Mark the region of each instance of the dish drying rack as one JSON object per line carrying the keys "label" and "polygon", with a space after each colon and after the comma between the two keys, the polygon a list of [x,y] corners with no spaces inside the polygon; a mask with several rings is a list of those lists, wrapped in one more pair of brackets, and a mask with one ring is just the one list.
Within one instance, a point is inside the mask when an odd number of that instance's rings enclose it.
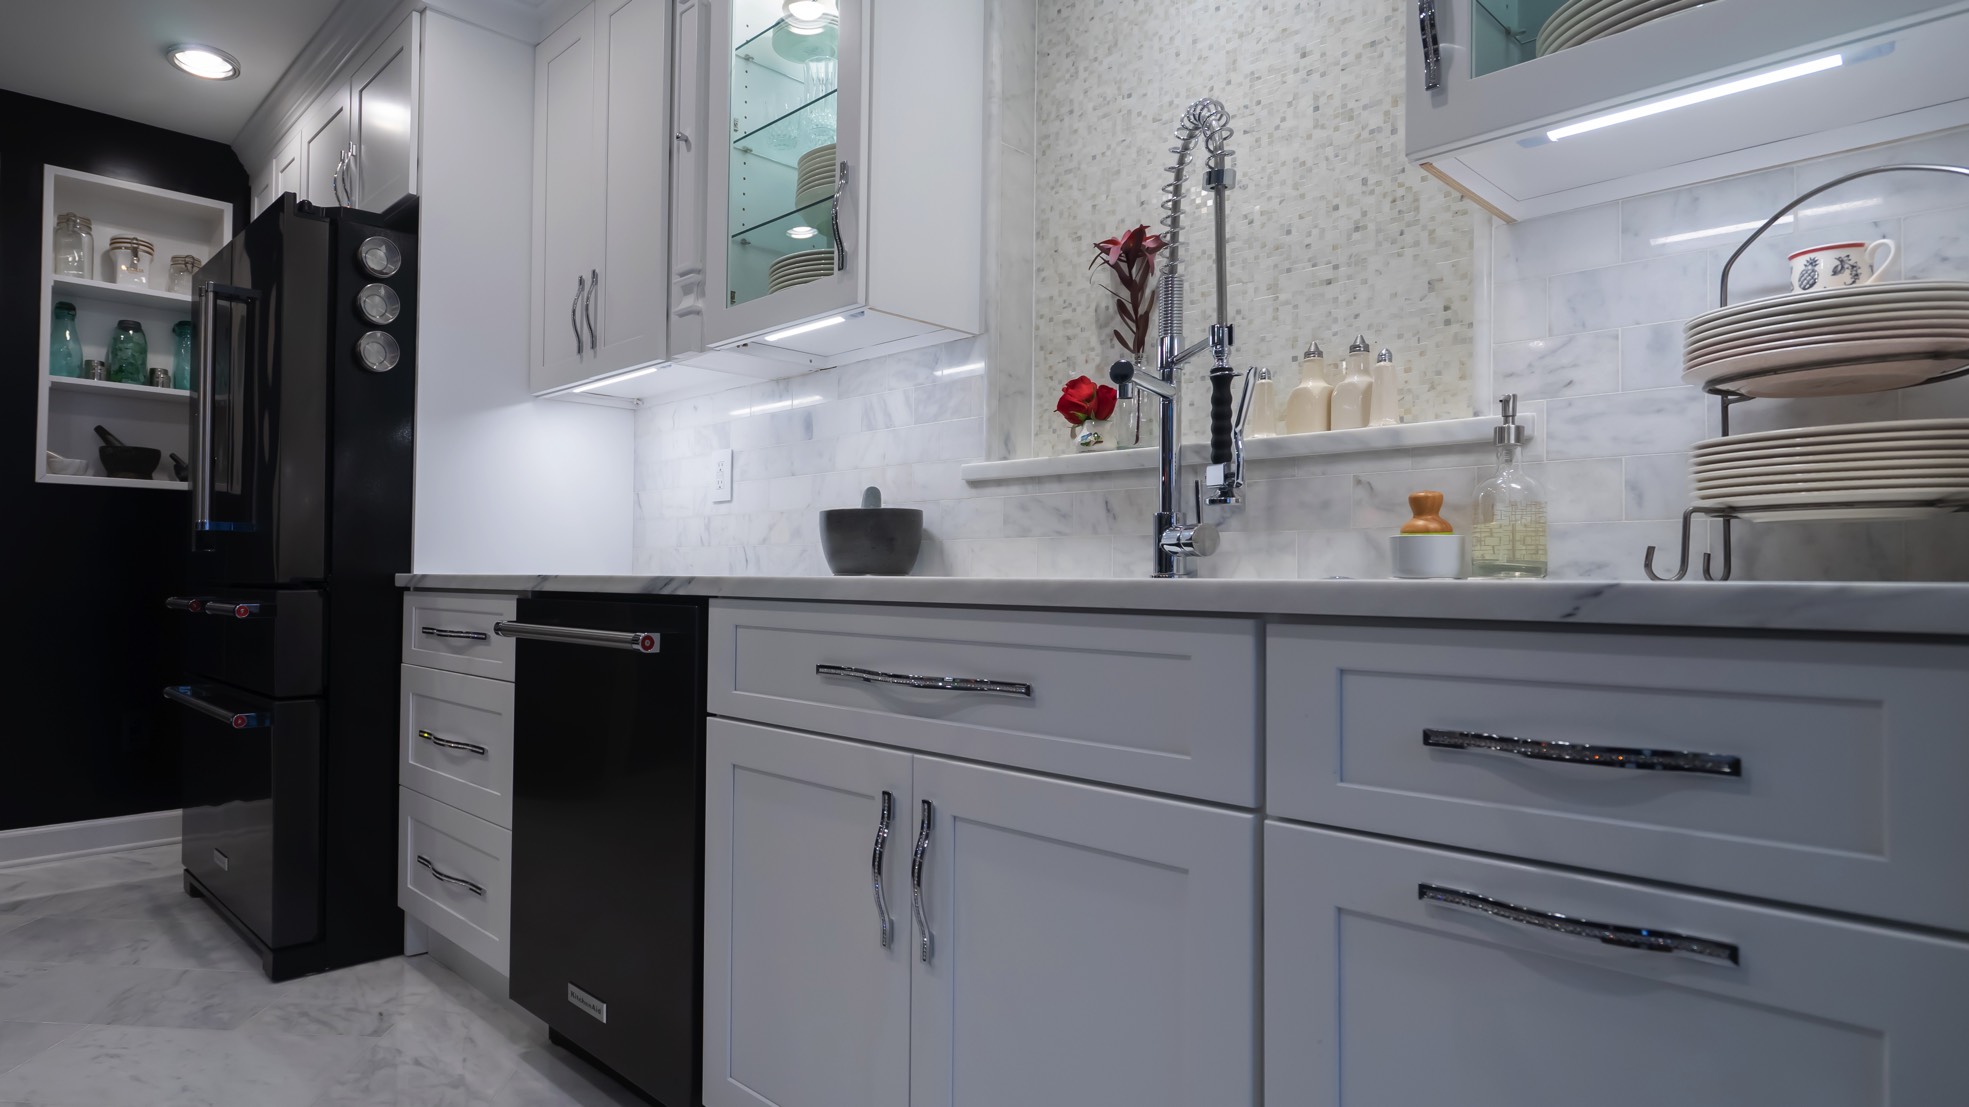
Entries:
{"label": "dish drying rack", "polygon": [[[1726,581],[1731,578],[1733,554],[1732,523],[1747,514],[1770,516],[1792,511],[1822,511],[1841,509],[1937,508],[1946,511],[1969,512],[1969,499],[1952,506],[1942,499],[1922,499],[1888,502],[1837,502],[1745,508],[1698,504],[1688,507],[1681,516],[1679,562],[1672,575],[1660,575],[1654,566],[1658,547],[1650,544],[1644,557],[1644,568],[1651,581],[1682,581],[1690,571],[1693,518],[1699,515],[1721,521],[1721,574],[1716,574],[1711,551],[1702,552],[1702,574],[1706,581]],[[1873,357],[1814,361],[1808,364],[1744,372],[1703,385],[1703,391],[1719,398],[1721,437],[1730,436],[1731,407],[1755,398],[1739,390],[1745,382],[1823,370],[1918,360],[1961,360],[1961,367],[1889,391],[1937,384],[1969,375],[1969,346],[1959,350],[1911,355],[1903,358]],[[1722,268],[1717,311],[1730,305],[1729,283],[1733,266],[1765,233],[1806,202],[1834,188],[1865,177],[1896,172],[1937,172],[1969,177],[1969,167],[1937,164],[1903,164],[1868,168],[1833,180],[1802,194],[1774,214],[1739,246]]]}

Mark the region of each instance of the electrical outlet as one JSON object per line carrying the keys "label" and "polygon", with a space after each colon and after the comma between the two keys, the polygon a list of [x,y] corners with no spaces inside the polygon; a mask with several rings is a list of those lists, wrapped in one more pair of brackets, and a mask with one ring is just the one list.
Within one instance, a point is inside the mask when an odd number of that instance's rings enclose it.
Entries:
{"label": "electrical outlet", "polygon": [[733,498],[733,451],[729,448],[714,451],[711,503],[730,503]]}

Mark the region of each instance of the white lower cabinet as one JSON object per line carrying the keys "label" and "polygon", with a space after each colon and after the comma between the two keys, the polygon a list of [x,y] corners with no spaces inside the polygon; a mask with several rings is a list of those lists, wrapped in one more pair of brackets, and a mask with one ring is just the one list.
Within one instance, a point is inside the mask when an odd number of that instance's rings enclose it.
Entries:
{"label": "white lower cabinet", "polygon": [[[1072,1103],[1084,1107],[1234,1107],[1255,1102],[1257,1063],[1257,819],[1254,815],[713,718],[709,725],[705,969],[705,1107],[1001,1107],[1006,1104]],[[920,855],[921,910],[912,899],[913,853]],[[885,846],[877,846],[884,809],[890,814]]]}
{"label": "white lower cabinet", "polygon": [[[1969,945],[1894,930],[1315,828],[1268,821],[1265,831],[1265,1101],[1269,1107],[1373,1107],[1453,1101],[1463,1107],[1588,1103],[1596,1107],[1743,1107],[1908,1107],[1959,1101],[1969,1076],[1961,1029],[1969,1024]],[[1602,927],[1644,929],[1653,941],[1695,939],[1683,952],[1653,952],[1600,941]]]}
{"label": "white lower cabinet", "polygon": [[504,976],[509,970],[512,832],[413,790],[399,787],[399,841],[398,906]]}

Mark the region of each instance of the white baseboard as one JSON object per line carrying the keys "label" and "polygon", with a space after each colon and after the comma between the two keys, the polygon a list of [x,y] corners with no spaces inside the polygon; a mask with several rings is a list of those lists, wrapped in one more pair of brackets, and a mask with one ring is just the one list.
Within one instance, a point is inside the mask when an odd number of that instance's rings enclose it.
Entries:
{"label": "white baseboard", "polygon": [[0,831],[0,867],[57,861],[97,854],[178,843],[181,836],[182,814],[178,809],[102,819]]}

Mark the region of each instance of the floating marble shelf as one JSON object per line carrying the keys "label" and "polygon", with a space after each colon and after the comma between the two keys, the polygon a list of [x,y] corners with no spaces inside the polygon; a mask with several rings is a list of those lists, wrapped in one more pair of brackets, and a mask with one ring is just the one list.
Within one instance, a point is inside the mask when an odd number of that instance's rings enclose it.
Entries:
{"label": "floating marble shelf", "polygon": [[[1498,420],[1487,416],[1253,439],[1246,442],[1246,459],[1256,461],[1311,456],[1491,443]],[[971,463],[960,467],[961,478],[971,483],[1134,470],[1153,470],[1157,464],[1157,449],[1137,448],[1046,457]],[[1185,465],[1207,464],[1207,446],[1191,442],[1182,448]],[[1536,414],[1519,417],[1533,439],[1538,434]]]}

